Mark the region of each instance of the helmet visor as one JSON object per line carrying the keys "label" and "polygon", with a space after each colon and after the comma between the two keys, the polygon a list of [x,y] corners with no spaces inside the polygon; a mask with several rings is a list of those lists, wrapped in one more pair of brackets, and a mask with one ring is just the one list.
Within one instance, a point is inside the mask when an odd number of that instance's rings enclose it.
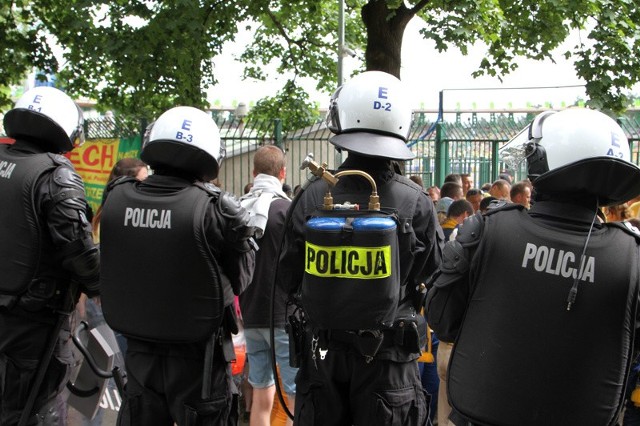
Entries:
{"label": "helmet visor", "polygon": [[76,127],[69,137],[72,147],[72,149],[80,146],[85,143],[84,118],[82,109],[76,104],[75,105],[77,110],[78,116],[78,122]]}
{"label": "helmet visor", "polygon": [[499,158],[512,169],[517,170],[526,158],[526,147],[530,140],[529,133],[530,126],[527,126],[501,148],[499,150]]}
{"label": "helmet visor", "polygon": [[542,137],[542,124],[545,119],[556,112],[551,110],[542,112],[535,117],[532,123],[523,129],[499,150],[499,158],[512,169],[517,169],[528,156],[532,154],[531,147],[528,148],[530,142],[535,141],[539,141]]}

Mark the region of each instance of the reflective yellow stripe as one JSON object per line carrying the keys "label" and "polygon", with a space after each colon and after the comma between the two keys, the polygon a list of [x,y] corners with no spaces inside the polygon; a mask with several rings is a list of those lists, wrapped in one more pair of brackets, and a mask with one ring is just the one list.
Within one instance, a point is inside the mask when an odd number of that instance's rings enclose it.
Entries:
{"label": "reflective yellow stripe", "polygon": [[391,245],[376,247],[357,247],[351,246],[329,247],[319,246],[306,242],[305,255],[305,272],[318,277],[334,277],[364,279],[377,279],[389,277],[391,273]]}

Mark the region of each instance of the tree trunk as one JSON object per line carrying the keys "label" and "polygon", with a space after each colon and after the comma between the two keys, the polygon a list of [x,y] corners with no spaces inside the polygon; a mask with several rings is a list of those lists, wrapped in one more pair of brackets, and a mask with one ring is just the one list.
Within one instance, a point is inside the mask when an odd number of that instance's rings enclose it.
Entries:
{"label": "tree trunk", "polygon": [[[400,78],[402,39],[406,26],[415,14],[403,5],[394,11],[388,9],[386,1],[382,0],[370,0],[367,4],[362,7],[361,14],[367,33],[367,44],[365,54],[366,70],[376,70],[386,72]],[[387,18],[394,13],[393,18]]]}

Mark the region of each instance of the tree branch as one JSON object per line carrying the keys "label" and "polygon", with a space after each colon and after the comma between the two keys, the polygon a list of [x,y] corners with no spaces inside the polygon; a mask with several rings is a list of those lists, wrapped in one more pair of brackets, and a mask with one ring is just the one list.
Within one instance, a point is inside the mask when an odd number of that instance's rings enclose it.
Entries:
{"label": "tree branch", "polygon": [[414,15],[429,4],[430,2],[430,0],[420,0],[417,4],[410,9],[410,13]]}
{"label": "tree branch", "polygon": [[284,27],[270,9],[266,8],[267,13],[271,20],[277,28],[279,32],[288,44],[289,48],[289,56],[292,61],[294,65],[295,73],[296,75],[298,72],[298,62],[292,52],[291,45],[295,44],[302,48],[302,46],[297,42],[289,37]]}

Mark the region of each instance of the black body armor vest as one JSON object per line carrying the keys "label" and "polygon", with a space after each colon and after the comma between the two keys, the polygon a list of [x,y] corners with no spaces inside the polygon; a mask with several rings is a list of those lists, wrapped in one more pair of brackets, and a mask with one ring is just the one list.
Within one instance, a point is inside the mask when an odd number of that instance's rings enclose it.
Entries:
{"label": "black body armor vest", "polygon": [[[638,244],[632,236],[613,226],[605,226],[592,232],[583,263],[580,259],[587,234],[542,225],[523,211],[508,210],[486,215],[481,242],[472,261],[470,276],[473,290],[465,317],[450,359],[448,385],[451,405],[476,425],[614,425],[623,400],[626,377],[631,364],[638,291]],[[575,303],[567,310],[567,297],[576,277],[580,279]]]}
{"label": "black body armor vest", "polygon": [[57,165],[49,154],[26,154],[11,152],[8,145],[0,144],[0,192],[2,199],[0,210],[0,270],[3,276],[0,282],[0,294],[11,295],[18,295],[24,292],[32,281],[40,275],[39,267],[41,258],[52,248],[48,247],[43,237],[40,221],[37,215],[34,197],[35,185],[39,177],[49,170],[55,169]]}
{"label": "black body armor vest", "polygon": [[200,186],[191,186],[170,194],[149,194],[139,190],[135,181],[125,180],[111,189],[103,208],[101,224],[101,296],[105,318],[111,327],[127,336],[154,342],[180,343],[206,340],[220,326],[223,312],[223,295],[218,265],[206,240],[204,221],[208,204],[216,201],[217,194],[210,193]]}
{"label": "black body armor vest", "polygon": [[[316,217],[308,221],[305,232],[305,272],[301,288],[303,305],[312,326],[319,329],[342,329],[353,330],[390,328],[398,316],[399,304],[406,303],[406,283],[413,261],[412,245],[415,238],[411,224],[420,191],[416,188],[399,182],[397,176],[385,184],[378,187],[380,202],[385,208],[380,211],[318,211]],[[343,187],[339,184],[331,190],[335,203],[349,203],[367,206],[369,194],[365,187],[357,192]],[[318,184],[314,191],[326,191],[326,185]]]}

